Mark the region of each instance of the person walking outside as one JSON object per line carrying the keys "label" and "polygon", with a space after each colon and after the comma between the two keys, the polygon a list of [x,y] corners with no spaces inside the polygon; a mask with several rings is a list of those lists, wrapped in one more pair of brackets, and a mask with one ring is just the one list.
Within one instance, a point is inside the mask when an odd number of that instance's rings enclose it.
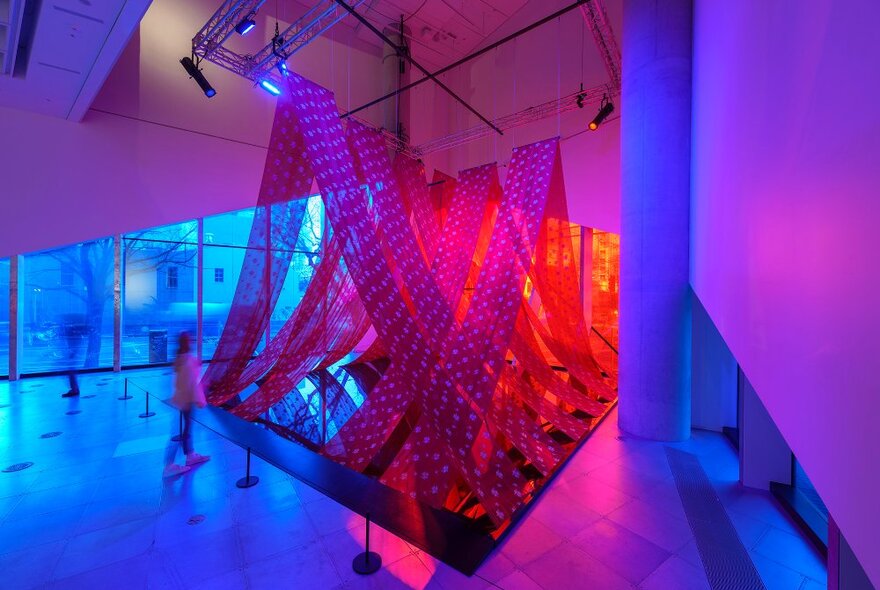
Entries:
{"label": "person walking outside", "polygon": [[210,460],[210,456],[201,455],[193,451],[192,434],[192,414],[196,407],[204,408],[207,404],[203,388],[200,382],[200,363],[191,352],[191,339],[189,333],[183,331],[178,337],[178,350],[174,363],[174,392],[170,401],[173,406],[180,410],[183,417],[183,429],[180,442],[186,457],[184,466],[174,462],[178,446],[174,444],[169,445],[166,455],[166,465],[163,476],[167,478],[184,473],[194,465]]}

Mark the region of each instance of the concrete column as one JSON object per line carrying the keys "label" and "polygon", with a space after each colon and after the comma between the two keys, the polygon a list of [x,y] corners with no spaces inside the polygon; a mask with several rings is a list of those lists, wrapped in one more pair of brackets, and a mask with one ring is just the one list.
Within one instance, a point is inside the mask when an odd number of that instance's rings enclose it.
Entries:
{"label": "concrete column", "polygon": [[621,108],[622,186],[621,205],[621,257],[619,415],[620,426],[631,434],[657,440],[683,440],[690,432],[691,330],[689,274],[689,241],[692,0],[624,0],[623,77]]}

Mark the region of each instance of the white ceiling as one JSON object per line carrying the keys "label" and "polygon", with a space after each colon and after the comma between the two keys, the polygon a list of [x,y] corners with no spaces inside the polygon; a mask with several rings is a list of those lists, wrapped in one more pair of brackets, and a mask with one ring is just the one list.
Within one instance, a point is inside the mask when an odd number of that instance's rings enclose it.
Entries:
{"label": "white ceiling", "polygon": [[23,109],[57,117],[79,120],[91,102],[149,5],[151,0],[41,0],[29,56],[23,75],[17,71],[17,76],[0,76],[0,106]]}
{"label": "white ceiling", "polygon": [[[442,67],[468,54],[516,12],[526,4],[529,0],[365,0],[356,10],[380,30],[404,18],[411,54],[418,62],[437,67]],[[277,8],[279,19],[290,22],[303,14],[315,4],[304,0],[282,1]],[[349,16],[336,26],[346,26],[353,29],[358,38],[368,43],[381,47],[383,43],[375,34],[356,20]],[[268,0],[263,8],[274,14],[276,10],[275,2]]]}

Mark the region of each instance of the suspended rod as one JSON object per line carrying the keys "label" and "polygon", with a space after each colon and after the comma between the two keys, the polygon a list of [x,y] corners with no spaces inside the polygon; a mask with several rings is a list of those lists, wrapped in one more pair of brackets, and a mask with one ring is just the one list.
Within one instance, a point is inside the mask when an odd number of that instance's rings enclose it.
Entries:
{"label": "suspended rod", "polygon": [[462,98],[416,61],[401,47],[396,44],[389,38],[380,31],[364,17],[358,13],[350,6],[342,0],[335,0],[337,3],[368,28],[401,56],[408,61],[421,72],[424,76],[433,81],[442,89],[500,135],[504,133],[490,121],[476,110]]}
{"label": "suspended rod", "polygon": [[498,41],[430,74],[425,72],[425,76],[385,95],[341,115],[340,118],[345,118],[384,101],[425,82],[445,73],[486,53],[565,14],[579,7],[590,0],[577,0],[572,4],[517,31],[505,37]]}

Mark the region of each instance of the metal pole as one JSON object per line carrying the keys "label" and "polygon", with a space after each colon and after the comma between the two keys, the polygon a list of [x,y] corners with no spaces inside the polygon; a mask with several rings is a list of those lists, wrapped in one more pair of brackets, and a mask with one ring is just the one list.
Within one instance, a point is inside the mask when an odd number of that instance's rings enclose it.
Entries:
{"label": "metal pole", "polygon": [[255,486],[259,482],[259,478],[256,476],[250,476],[250,465],[251,451],[250,447],[247,448],[246,467],[246,477],[239,479],[236,483],[237,488],[247,488]]}
{"label": "metal pole", "polygon": [[151,412],[149,408],[149,398],[150,396],[148,391],[144,390],[145,392],[145,397],[146,407],[145,412],[139,415],[140,418],[148,418],[154,416],[156,412]]}
{"label": "metal pole", "polygon": [[370,551],[370,525],[371,521],[369,511],[366,514],[366,530],[365,551],[355,556],[352,563],[352,567],[355,572],[362,575],[368,575],[374,573],[380,569],[382,564],[382,557],[377,553]]}
{"label": "metal pole", "polygon": [[365,550],[366,556],[365,561],[369,566],[370,552],[370,516],[369,511],[366,515],[366,531]]}
{"label": "metal pole", "polygon": [[124,378],[124,395],[116,399],[123,400],[127,400],[132,398],[133,396],[128,395],[128,378]]}

